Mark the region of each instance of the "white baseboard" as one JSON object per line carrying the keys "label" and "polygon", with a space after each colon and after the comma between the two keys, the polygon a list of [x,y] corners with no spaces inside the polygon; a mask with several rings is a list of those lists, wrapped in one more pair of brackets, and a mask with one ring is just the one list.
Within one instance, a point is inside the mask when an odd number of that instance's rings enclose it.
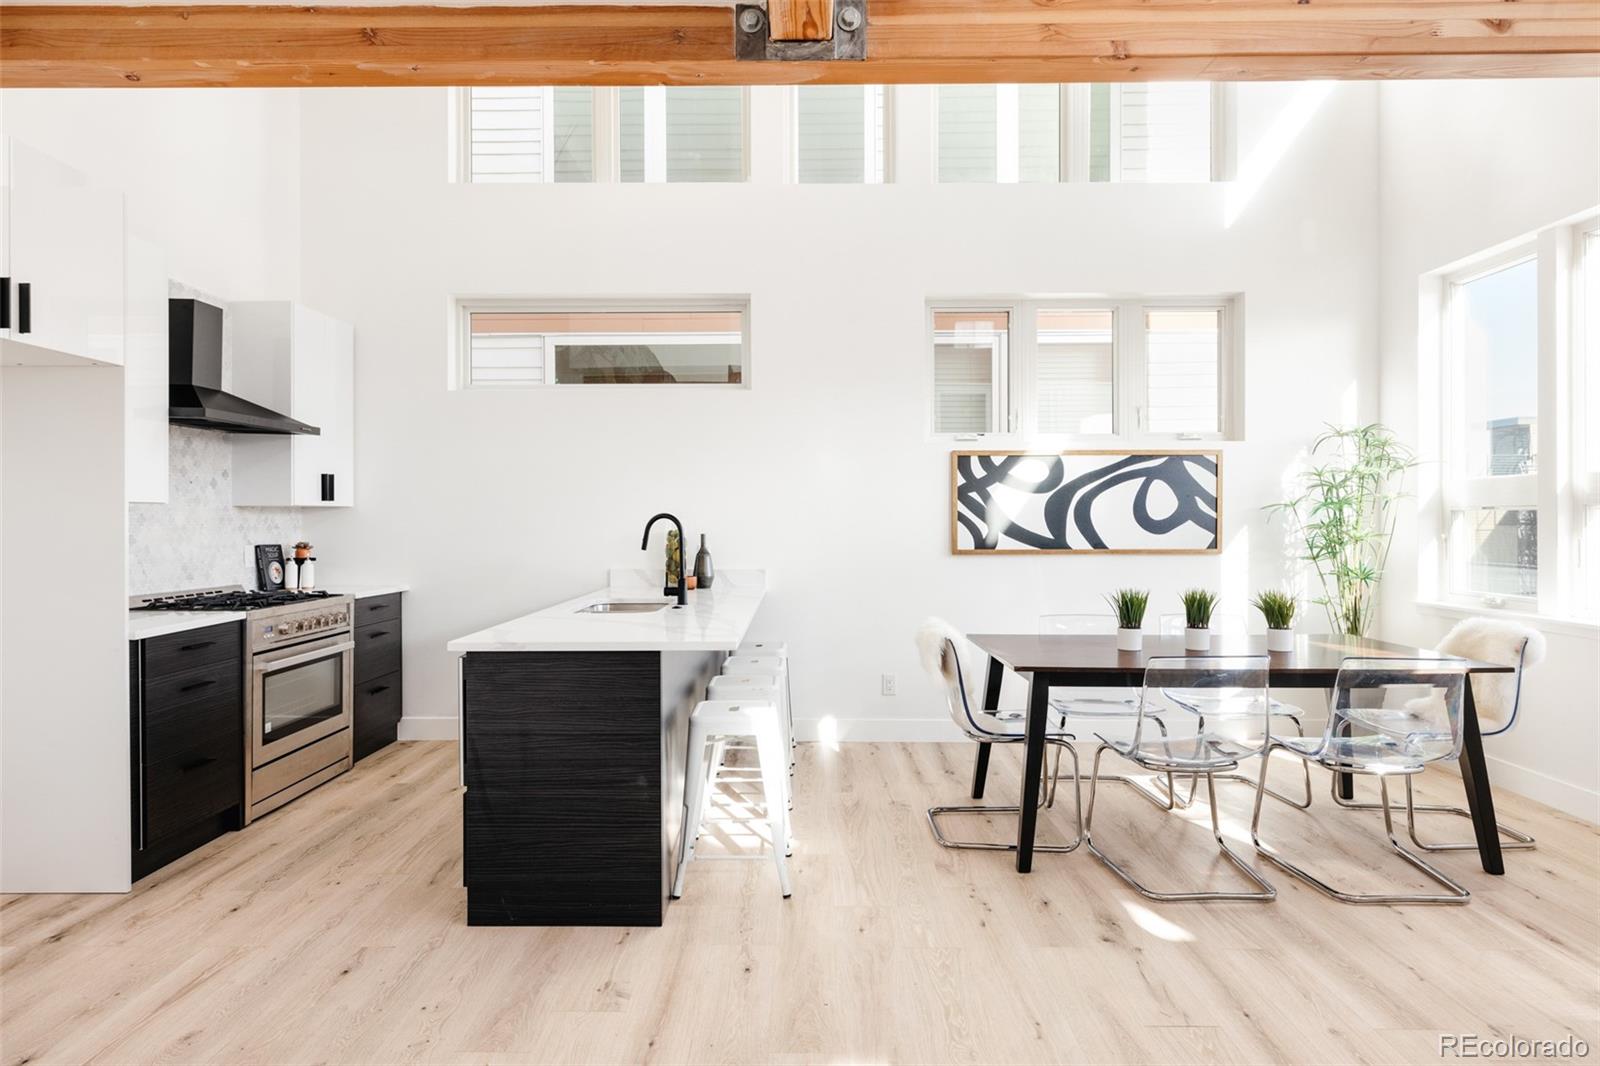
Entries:
{"label": "white baseboard", "polygon": [[[1495,791],[1508,791],[1536,801],[1593,824],[1600,824],[1600,791],[1586,788],[1500,758],[1486,754],[1491,784]],[[1439,768],[1452,773],[1458,772],[1455,764],[1442,764]]]}
{"label": "white baseboard", "polygon": [[398,726],[398,739],[402,741],[441,740],[456,740],[458,735],[457,719],[454,715],[446,716],[419,716],[403,715]]}

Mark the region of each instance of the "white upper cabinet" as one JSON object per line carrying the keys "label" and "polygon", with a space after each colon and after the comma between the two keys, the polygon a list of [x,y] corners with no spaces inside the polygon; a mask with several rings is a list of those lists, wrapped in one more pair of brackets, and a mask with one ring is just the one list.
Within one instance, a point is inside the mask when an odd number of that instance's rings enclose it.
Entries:
{"label": "white upper cabinet", "polygon": [[232,353],[231,392],[319,428],[321,434],[288,436],[241,434],[233,435],[233,502],[239,506],[351,506],[353,502],[353,328],[348,324],[287,301],[232,303],[229,307]]}
{"label": "white upper cabinet", "polygon": [[4,187],[0,192],[0,277],[5,278],[0,307],[0,351],[7,365],[52,365],[91,362],[121,366],[124,360],[124,210],[122,193],[90,186],[82,175],[14,139],[6,139],[0,169]]}

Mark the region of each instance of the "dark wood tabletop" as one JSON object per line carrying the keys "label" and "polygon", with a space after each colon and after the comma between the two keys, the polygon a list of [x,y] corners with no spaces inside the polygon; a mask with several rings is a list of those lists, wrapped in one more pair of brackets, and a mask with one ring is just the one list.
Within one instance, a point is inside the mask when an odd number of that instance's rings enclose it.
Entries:
{"label": "dark wood tabletop", "polygon": [[[1275,683],[1286,684],[1298,681],[1309,687],[1330,687],[1342,661],[1349,656],[1410,659],[1456,659],[1439,652],[1364,637],[1298,635],[1294,652],[1267,653],[1265,636],[1215,636],[1208,652],[1185,651],[1183,636],[1144,635],[1141,652],[1117,651],[1114,635],[1068,635],[984,634],[970,637],[971,642],[1018,673],[1088,674],[1107,679],[1093,684],[1138,684],[1149,658],[1166,657],[1270,654],[1269,675]],[[1473,661],[1467,668],[1472,672],[1512,672],[1512,667]]]}
{"label": "dark wood tabletop", "polygon": [[[1341,663],[1348,657],[1445,660],[1465,664],[1470,673],[1511,673],[1512,667],[1462,659],[1439,652],[1362,637],[1298,635],[1293,652],[1268,653],[1264,636],[1216,636],[1206,652],[1185,651],[1183,636],[1144,636],[1141,652],[1119,652],[1113,635],[1038,634],[985,634],[968,637],[990,660],[984,687],[984,710],[997,710],[1004,667],[1029,676],[1030,692],[1023,739],[1025,747],[1021,796],[1037,795],[1043,773],[1046,715],[1051,688],[1076,687],[1140,686],[1147,663],[1151,658],[1228,655],[1268,655],[1270,684],[1286,688],[1334,688]],[[1492,875],[1505,872],[1471,684],[1463,691],[1461,772],[1483,868]],[[1037,805],[1023,802],[1019,814],[1015,865],[1020,873],[1032,870]],[[971,791],[974,799],[982,799],[991,743],[980,743]],[[1340,794],[1347,799],[1353,794],[1350,774],[1334,775]]]}

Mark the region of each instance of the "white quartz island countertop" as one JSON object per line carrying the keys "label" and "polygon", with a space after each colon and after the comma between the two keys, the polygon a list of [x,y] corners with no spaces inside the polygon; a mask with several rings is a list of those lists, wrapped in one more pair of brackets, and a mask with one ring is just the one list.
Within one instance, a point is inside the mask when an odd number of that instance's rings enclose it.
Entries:
{"label": "white quartz island countertop", "polygon": [[[452,640],[447,646],[451,653],[579,650],[610,651],[680,650],[685,651],[734,651],[743,642],[765,594],[765,579],[762,571],[728,571],[716,576],[713,588],[688,591],[687,605],[679,609],[674,598],[661,595],[660,584],[644,585],[633,571],[613,571],[611,586]],[[611,601],[666,603],[662,610],[638,613],[579,613],[588,605]]]}

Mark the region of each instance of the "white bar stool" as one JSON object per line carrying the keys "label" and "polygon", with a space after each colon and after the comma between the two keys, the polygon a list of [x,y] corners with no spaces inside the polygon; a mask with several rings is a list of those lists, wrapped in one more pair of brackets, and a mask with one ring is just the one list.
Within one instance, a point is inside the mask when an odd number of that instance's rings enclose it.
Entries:
{"label": "white bar stool", "polygon": [[738,672],[768,672],[778,680],[783,690],[780,708],[784,739],[789,752],[789,766],[792,771],[795,765],[794,752],[793,725],[787,657],[777,654],[747,655],[742,652],[729,656],[723,663],[723,673]]}
{"label": "white bar stool", "polygon": [[[726,673],[711,679],[706,695],[713,700],[746,700],[772,703],[776,707],[781,705],[783,694],[779,679],[764,671]],[[754,745],[727,745],[720,740],[714,743],[711,761],[712,767],[720,767],[726,747],[750,748]],[[792,787],[787,773],[784,778],[786,810],[793,810]],[[742,768],[727,768],[733,772]]]}
{"label": "white bar stool", "polygon": [[765,805],[771,836],[773,857],[784,899],[793,895],[786,860],[788,829],[784,784],[782,736],[778,709],[775,703],[732,699],[701,701],[691,714],[686,773],[685,813],[679,859],[670,898],[681,899],[687,865],[694,856],[695,844],[709,806],[709,792],[720,768],[714,763],[706,765],[707,744],[715,738],[750,737],[756,742]]}

